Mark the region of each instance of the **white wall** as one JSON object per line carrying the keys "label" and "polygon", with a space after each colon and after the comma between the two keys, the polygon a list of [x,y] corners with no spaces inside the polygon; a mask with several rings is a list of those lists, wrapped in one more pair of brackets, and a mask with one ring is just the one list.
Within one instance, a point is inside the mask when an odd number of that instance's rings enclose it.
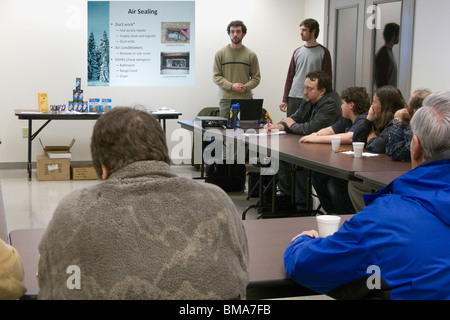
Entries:
{"label": "white wall", "polygon": [[[262,82],[254,92],[256,97],[265,99],[265,105],[274,120],[280,120],[283,116],[278,107],[282,97],[287,69],[293,50],[302,44],[299,33],[299,23],[307,16],[306,7],[314,14],[319,14],[318,20],[323,19],[323,0],[196,0],[196,87],[87,87],[86,79],[87,0],[1,0],[0,5],[0,27],[2,31],[0,57],[0,136],[3,142],[0,146],[0,164],[25,162],[27,158],[27,140],[22,138],[22,128],[27,126],[27,122],[14,116],[14,109],[37,109],[37,92],[48,92],[50,104],[66,103],[71,99],[76,77],[82,77],[85,100],[90,97],[112,97],[114,106],[132,106],[138,103],[152,109],[167,105],[184,113],[181,119],[190,120],[204,107],[218,105],[217,88],[212,81],[212,67],[214,54],[220,48],[230,42],[225,29],[230,20],[243,19],[249,30],[243,43],[258,54],[262,75]],[[73,137],[77,140],[73,148],[73,161],[90,160],[89,144],[94,121],[52,121],[39,136],[46,145],[68,144]],[[37,138],[33,143],[33,160],[42,152]],[[180,126],[171,119],[168,123],[168,135]],[[35,130],[44,122],[36,121],[33,126]]]}
{"label": "white wall", "polygon": [[320,25],[320,31],[319,36],[317,40],[319,43],[324,44],[324,36],[326,32],[327,27],[325,23],[325,4],[326,0],[305,0],[305,19],[308,18],[312,18],[318,21]]}
{"label": "white wall", "polygon": [[412,83],[411,87],[413,91],[418,88],[428,88],[434,91],[450,91],[450,82],[449,78],[450,72],[450,39],[449,35],[450,25],[450,21],[448,17],[450,10],[450,1],[446,0],[416,0],[416,7],[412,74]]}
{"label": "white wall", "polygon": [[[284,115],[277,108],[282,96],[287,67],[293,50],[301,44],[298,25],[302,19],[309,17],[317,18],[324,32],[324,9],[326,0],[230,0],[225,2],[220,0],[196,0],[197,41],[196,46],[196,86],[175,88],[159,87],[119,87],[103,88],[86,86],[87,0],[21,0],[1,0],[0,5],[0,28],[2,32],[0,52],[0,139],[0,164],[26,162],[27,139],[21,138],[22,127],[26,127],[26,121],[18,120],[14,115],[14,109],[21,108],[37,109],[37,91],[48,91],[50,103],[66,103],[70,100],[76,77],[83,77],[85,97],[112,97],[115,106],[141,104],[151,108],[167,106],[183,111],[182,119],[192,119],[202,107],[217,105],[217,89],[212,80],[212,62],[215,51],[229,42],[225,29],[229,21],[242,18],[250,30],[243,43],[258,53],[262,72],[262,83],[255,91],[256,97],[265,99],[265,106],[276,121]],[[450,45],[447,32],[450,28],[450,22],[446,16],[450,9],[450,2],[446,0],[416,0],[415,28],[411,88],[427,87],[434,91],[450,90],[448,78]],[[94,121],[53,121],[39,136],[47,144],[67,144],[74,137],[77,141],[73,149],[73,161],[90,160],[89,141]],[[177,121],[168,121],[168,138],[173,130],[179,128]],[[41,151],[37,139],[33,144],[33,160]],[[323,43],[323,31],[318,40]],[[35,129],[42,123],[36,121]]]}

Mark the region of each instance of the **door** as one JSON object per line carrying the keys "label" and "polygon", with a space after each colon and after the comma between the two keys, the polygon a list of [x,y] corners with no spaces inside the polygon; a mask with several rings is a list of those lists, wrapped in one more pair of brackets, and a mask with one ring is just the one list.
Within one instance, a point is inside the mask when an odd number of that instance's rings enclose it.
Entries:
{"label": "door", "polygon": [[329,11],[329,27],[328,36],[329,40],[328,45],[333,61],[333,82],[335,90],[340,94],[345,89],[362,82],[362,65],[364,26],[364,12],[365,0],[335,0],[330,2]]}
{"label": "door", "polygon": [[415,0],[366,0],[366,13],[376,17],[376,22],[370,29],[370,23],[366,26],[365,33],[364,56],[370,57],[368,62],[372,69],[366,73],[363,82],[368,88],[375,88],[373,78],[373,66],[374,56],[384,40],[382,36],[383,31],[386,24],[392,22],[397,23],[400,27],[400,37],[399,44],[394,46],[393,51],[397,63],[398,71],[398,87],[407,101],[411,93],[411,75],[414,23]]}
{"label": "door", "polygon": [[369,93],[373,93],[374,57],[381,44],[384,25],[389,22],[395,22],[400,25],[400,44],[394,48],[398,69],[398,87],[407,100],[411,92],[411,73],[414,26],[414,20],[415,0],[328,0],[327,7],[329,21],[327,33],[327,45],[333,58],[334,77],[333,81],[335,90],[339,93],[344,89],[351,86],[365,86]]}

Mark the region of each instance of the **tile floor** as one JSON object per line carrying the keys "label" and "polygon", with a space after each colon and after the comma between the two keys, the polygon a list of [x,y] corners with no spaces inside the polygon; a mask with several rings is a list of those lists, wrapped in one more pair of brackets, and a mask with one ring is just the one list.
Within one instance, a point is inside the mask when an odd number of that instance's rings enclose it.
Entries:
{"label": "tile floor", "polygon": [[[95,180],[77,181],[37,181],[35,173],[33,171],[33,181],[28,181],[27,173],[25,169],[0,170],[0,182],[2,187],[6,218],[8,232],[19,229],[38,228],[45,228],[52,217],[53,212],[60,200],[74,189],[80,188],[97,184],[100,182]],[[247,206],[254,204],[258,199],[251,199],[247,200],[247,191],[237,193],[229,193],[230,198],[233,200],[240,215]],[[174,166],[173,169],[178,175],[190,178],[197,177],[201,174],[191,166]],[[251,210],[247,215],[247,219],[254,219],[257,214],[256,210]]]}

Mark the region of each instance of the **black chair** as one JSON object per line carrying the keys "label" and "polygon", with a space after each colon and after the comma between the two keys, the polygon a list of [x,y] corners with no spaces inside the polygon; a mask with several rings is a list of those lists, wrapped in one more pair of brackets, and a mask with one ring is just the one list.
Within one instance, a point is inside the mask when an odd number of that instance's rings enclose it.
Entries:
{"label": "black chair", "polygon": [[[258,197],[259,199],[257,203],[246,208],[242,215],[242,220],[245,220],[248,212],[253,209],[258,209],[258,214],[257,219],[268,219],[293,217],[312,216],[319,214],[321,206],[319,205],[317,209],[301,210],[297,209],[294,193],[290,196],[281,196],[277,195],[277,175],[265,176],[259,174],[257,182],[253,185],[248,185],[249,191],[247,200],[254,195],[258,187]],[[291,171],[292,177],[292,191],[295,187],[295,170]],[[309,185],[308,191],[312,189],[309,173],[307,181]],[[258,162],[254,166],[261,168],[265,166]],[[309,197],[317,197],[315,194],[308,194]],[[308,202],[308,208],[310,205]]]}
{"label": "black chair", "polygon": [[[212,117],[219,116],[221,110],[217,107],[206,107],[201,110],[197,115],[198,116],[210,116]],[[195,164],[194,161],[194,145],[192,145],[191,160],[191,164],[197,171],[201,170],[201,175],[200,179],[204,179],[204,164],[202,160],[202,164]],[[207,144],[207,142],[203,141],[202,151],[203,153],[203,150]]]}

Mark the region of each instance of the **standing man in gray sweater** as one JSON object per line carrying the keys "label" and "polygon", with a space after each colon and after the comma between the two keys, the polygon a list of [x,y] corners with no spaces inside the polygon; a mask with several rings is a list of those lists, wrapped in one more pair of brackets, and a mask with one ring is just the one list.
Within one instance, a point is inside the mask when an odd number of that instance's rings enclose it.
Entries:
{"label": "standing man in gray sweater", "polygon": [[302,40],[306,43],[294,51],[289,68],[285,86],[284,95],[279,109],[283,112],[287,112],[287,118],[295,113],[302,103],[305,98],[304,92],[305,90],[304,84],[306,79],[306,75],[310,72],[317,71],[324,71],[332,80],[332,67],[331,56],[329,50],[317,42],[320,30],[319,23],[313,19],[305,19],[300,25],[300,32]]}

